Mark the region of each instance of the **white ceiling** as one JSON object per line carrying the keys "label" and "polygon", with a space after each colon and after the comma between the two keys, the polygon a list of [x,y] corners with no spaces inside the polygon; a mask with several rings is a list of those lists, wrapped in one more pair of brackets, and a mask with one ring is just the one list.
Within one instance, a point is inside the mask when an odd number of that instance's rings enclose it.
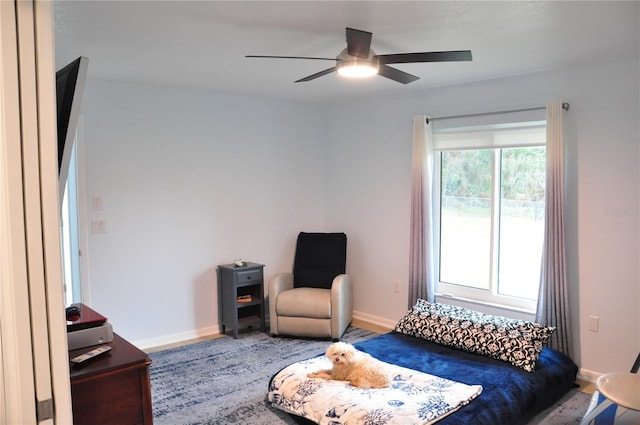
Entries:
{"label": "white ceiling", "polygon": [[[211,90],[228,93],[317,102],[327,102],[366,93],[392,93],[576,66],[639,57],[640,3],[601,1],[408,1],[59,1],[55,0],[54,5],[56,52],[56,67],[61,67],[81,55],[89,58],[89,77]],[[372,48],[379,54],[470,49],[473,55],[473,62],[402,64],[393,66],[420,77],[418,81],[405,85],[378,76],[365,80],[346,80],[333,73],[310,82],[293,83],[298,79],[333,66],[329,61],[244,58],[246,54],[334,57],[344,48],[346,26],[373,32]]]}

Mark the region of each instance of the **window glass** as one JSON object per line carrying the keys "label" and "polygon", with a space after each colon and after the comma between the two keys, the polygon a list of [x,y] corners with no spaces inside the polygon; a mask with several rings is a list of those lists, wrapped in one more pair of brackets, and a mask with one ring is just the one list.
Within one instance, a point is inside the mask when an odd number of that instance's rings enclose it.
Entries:
{"label": "window glass", "polygon": [[519,297],[535,300],[537,296],[544,232],[545,153],[544,146],[533,148],[524,148],[502,149],[500,213],[499,265],[498,294]]}
{"label": "window glass", "polygon": [[449,151],[442,153],[441,191],[440,270],[440,281],[468,286],[484,289],[490,289],[491,229],[491,200],[492,150],[477,150]]}

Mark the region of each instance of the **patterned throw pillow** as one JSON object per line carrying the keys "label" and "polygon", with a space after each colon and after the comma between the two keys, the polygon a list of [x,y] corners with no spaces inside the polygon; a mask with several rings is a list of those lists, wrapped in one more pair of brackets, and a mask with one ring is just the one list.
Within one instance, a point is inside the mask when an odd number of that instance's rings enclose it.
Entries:
{"label": "patterned throw pillow", "polygon": [[483,355],[507,362],[530,372],[534,371],[536,362],[544,346],[555,329],[532,322],[491,315],[461,307],[446,304],[430,303],[424,300],[418,300],[414,306],[397,324],[394,331],[462,350]]}

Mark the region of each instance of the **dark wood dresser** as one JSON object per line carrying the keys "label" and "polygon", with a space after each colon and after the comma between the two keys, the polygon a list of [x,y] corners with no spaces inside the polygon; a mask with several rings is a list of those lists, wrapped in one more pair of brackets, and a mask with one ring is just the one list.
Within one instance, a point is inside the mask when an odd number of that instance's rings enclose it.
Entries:
{"label": "dark wood dresser", "polygon": [[[120,425],[153,424],[149,371],[150,359],[145,353],[114,333],[114,340],[106,345],[111,345],[112,350],[108,353],[90,360],[86,365],[72,366],[70,370],[72,404],[74,425],[91,424],[109,424]],[[87,347],[69,351],[69,359],[89,351],[96,347]]]}

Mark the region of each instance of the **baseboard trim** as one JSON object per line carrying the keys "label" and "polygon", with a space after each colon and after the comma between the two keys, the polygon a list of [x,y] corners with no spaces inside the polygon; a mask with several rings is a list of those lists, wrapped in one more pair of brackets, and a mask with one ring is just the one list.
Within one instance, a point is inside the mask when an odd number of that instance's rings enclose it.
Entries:
{"label": "baseboard trim", "polygon": [[211,337],[220,333],[220,328],[218,324],[214,326],[188,331],[142,340],[132,341],[132,344],[144,351],[156,349],[165,345],[180,344],[184,343],[190,340]]}
{"label": "baseboard trim", "polygon": [[360,321],[369,323],[380,327],[385,328],[390,330],[394,328],[397,322],[398,321],[393,321],[388,319],[373,315],[353,310],[353,318]]}
{"label": "baseboard trim", "polygon": [[594,371],[588,370],[581,368],[578,372],[578,379],[594,383],[602,374]]}

